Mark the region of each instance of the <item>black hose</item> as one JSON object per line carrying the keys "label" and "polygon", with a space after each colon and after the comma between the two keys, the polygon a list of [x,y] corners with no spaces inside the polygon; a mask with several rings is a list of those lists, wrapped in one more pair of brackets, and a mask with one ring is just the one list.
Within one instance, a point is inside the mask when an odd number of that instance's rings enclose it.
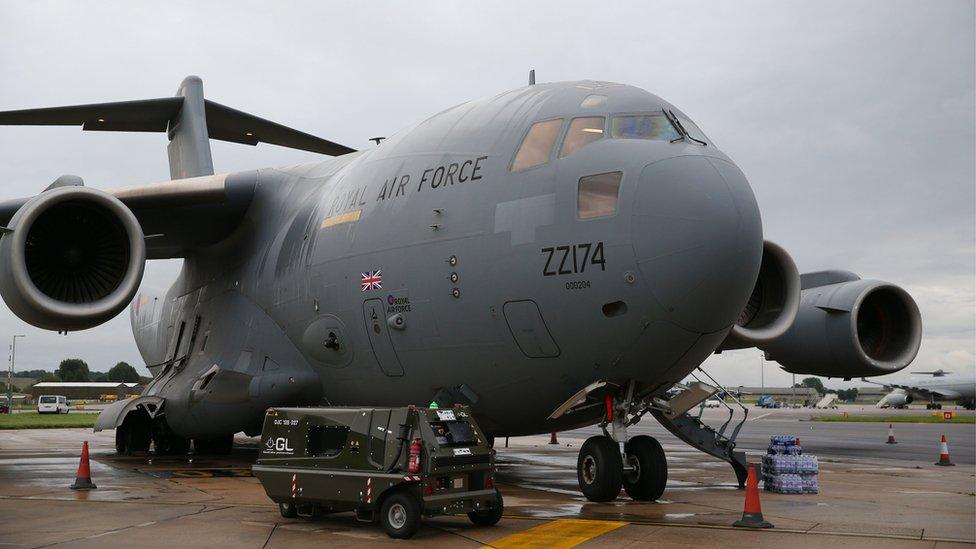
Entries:
{"label": "black hose", "polygon": [[410,426],[407,424],[399,424],[400,430],[397,438],[400,442],[397,451],[397,453],[390,466],[386,471],[388,473],[394,473],[399,471],[399,462],[405,446],[409,439],[410,433]]}

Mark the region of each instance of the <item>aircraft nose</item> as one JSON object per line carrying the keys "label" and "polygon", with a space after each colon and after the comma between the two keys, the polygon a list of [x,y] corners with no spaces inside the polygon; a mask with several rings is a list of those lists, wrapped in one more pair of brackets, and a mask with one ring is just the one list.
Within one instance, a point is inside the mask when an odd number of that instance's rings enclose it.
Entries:
{"label": "aircraft nose", "polygon": [[737,317],[752,291],[760,267],[763,241],[761,222],[757,203],[746,178],[733,163],[720,159],[702,156],[681,156],[650,163],[643,168],[635,199],[632,228],[632,235],[639,271],[665,316],[679,326],[701,333],[713,332],[729,326]]}

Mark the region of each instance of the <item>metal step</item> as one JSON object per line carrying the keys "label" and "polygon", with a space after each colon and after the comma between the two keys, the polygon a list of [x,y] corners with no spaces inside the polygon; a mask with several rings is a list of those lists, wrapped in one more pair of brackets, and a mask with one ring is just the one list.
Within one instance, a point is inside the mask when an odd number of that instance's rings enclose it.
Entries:
{"label": "metal step", "polygon": [[684,402],[691,399],[690,395],[683,398],[684,393],[696,393],[694,399],[698,398],[703,390],[721,388],[725,396],[732,399],[742,411],[742,419],[735,426],[730,434],[725,434],[735,415],[735,410],[723,400],[718,401],[727,408],[729,413],[728,418],[717,431],[686,412],[688,409],[681,406],[673,410],[650,409],[652,415],[667,429],[677,437],[696,449],[729,463],[733,468],[740,488],[744,488],[748,470],[745,452],[735,450],[735,440],[748,417],[748,409],[734,396],[703,369],[699,366],[698,371],[710,381],[711,385],[705,383],[692,372],[691,377],[698,382],[682,386],[685,390],[671,398],[669,402]]}
{"label": "metal step", "polygon": [[734,450],[735,446],[734,438],[738,433],[740,425],[735,429],[732,437],[727,437],[687,413],[671,418],[664,411],[656,410],[651,410],[651,414],[669,431],[677,437],[693,447],[712,456],[725,461],[731,465],[734,471],[740,488],[744,487],[747,475],[747,464],[745,452]]}
{"label": "metal step", "polygon": [[717,388],[702,382],[695,381],[686,385],[685,389],[670,399],[668,403],[671,409],[665,413],[668,417],[673,418],[680,416],[718,392]]}

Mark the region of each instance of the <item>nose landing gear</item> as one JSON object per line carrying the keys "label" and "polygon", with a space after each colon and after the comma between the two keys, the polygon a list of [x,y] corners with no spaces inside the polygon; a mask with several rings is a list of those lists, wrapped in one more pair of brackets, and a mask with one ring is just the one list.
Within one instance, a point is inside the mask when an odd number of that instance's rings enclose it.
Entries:
{"label": "nose landing gear", "polygon": [[[616,402],[613,396],[608,394],[605,399],[606,411],[605,420],[600,424],[605,434],[591,437],[585,441],[580,451],[577,464],[577,475],[581,491],[588,500],[596,502],[612,501],[618,496],[622,487],[631,498],[637,501],[654,501],[662,496],[667,480],[667,464],[664,452],[659,442],[651,436],[642,435],[627,439],[627,427],[636,423],[649,409],[645,403],[639,407],[633,402],[634,383],[630,383],[626,398],[621,402]],[[609,433],[606,428],[609,423],[613,430]],[[642,411],[630,414],[632,408]]]}
{"label": "nose landing gear", "polygon": [[748,409],[725,389],[724,393],[742,410],[742,418],[730,429],[736,414],[732,407],[721,401],[729,412],[728,419],[716,430],[688,413],[689,408],[715,393],[720,385],[704,371],[699,369],[715,386],[707,385],[692,374],[699,386],[676,384],[682,391],[668,400],[647,396],[635,399],[635,385],[632,380],[625,388],[605,382],[594,383],[581,391],[553,413],[554,418],[575,406],[585,402],[598,390],[611,390],[603,396],[606,409],[604,420],[600,423],[603,434],[586,440],[580,451],[577,466],[578,481],[581,491],[588,500],[596,502],[611,501],[619,495],[621,486],[632,499],[639,501],[653,501],[660,498],[666,486],[668,470],[665,454],[659,442],[652,437],[644,435],[628,438],[627,429],[649,413],[664,427],[680,440],[701,451],[731,464],[740,489],[744,486],[747,475],[746,457],[744,452],[735,450],[737,437],[748,416]]}

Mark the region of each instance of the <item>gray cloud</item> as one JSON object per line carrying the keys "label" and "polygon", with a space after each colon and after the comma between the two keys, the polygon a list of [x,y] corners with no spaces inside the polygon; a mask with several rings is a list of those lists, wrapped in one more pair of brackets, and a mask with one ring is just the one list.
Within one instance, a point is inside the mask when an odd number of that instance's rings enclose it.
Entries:
{"label": "gray cloud", "polygon": [[[603,79],[633,84],[665,97],[685,110],[748,174],[763,210],[766,236],[788,247],[802,269],[843,268],[904,285],[921,305],[927,335],[914,369],[945,367],[974,371],[976,207],[974,156],[974,4],[970,2],[759,2],[689,5],[683,2],[642,4],[507,2],[484,6],[418,2],[364,6],[359,3],[268,3],[30,2],[0,1],[0,108],[7,109],[171,95],[184,75],[202,75],[208,98],[357,147],[368,146],[367,138],[392,133],[448,106],[525,84],[527,69],[537,68],[540,80]],[[77,128],[0,128],[0,199],[34,194],[61,173],[75,173],[99,187],[167,179],[165,138],[158,134],[81,133]],[[0,306],[0,342],[15,332],[26,334],[18,367],[51,367],[64,356],[81,356],[103,371],[118,360],[139,361],[124,314],[101,328],[61,337],[29,328]],[[262,146],[256,148],[214,143],[217,170],[228,171],[314,160],[314,155]],[[722,381],[737,385],[759,382],[757,350],[729,353],[709,360],[708,369]],[[176,275],[178,261],[151,266],[145,283],[162,287]],[[787,381],[789,376],[767,367],[767,380]]]}

